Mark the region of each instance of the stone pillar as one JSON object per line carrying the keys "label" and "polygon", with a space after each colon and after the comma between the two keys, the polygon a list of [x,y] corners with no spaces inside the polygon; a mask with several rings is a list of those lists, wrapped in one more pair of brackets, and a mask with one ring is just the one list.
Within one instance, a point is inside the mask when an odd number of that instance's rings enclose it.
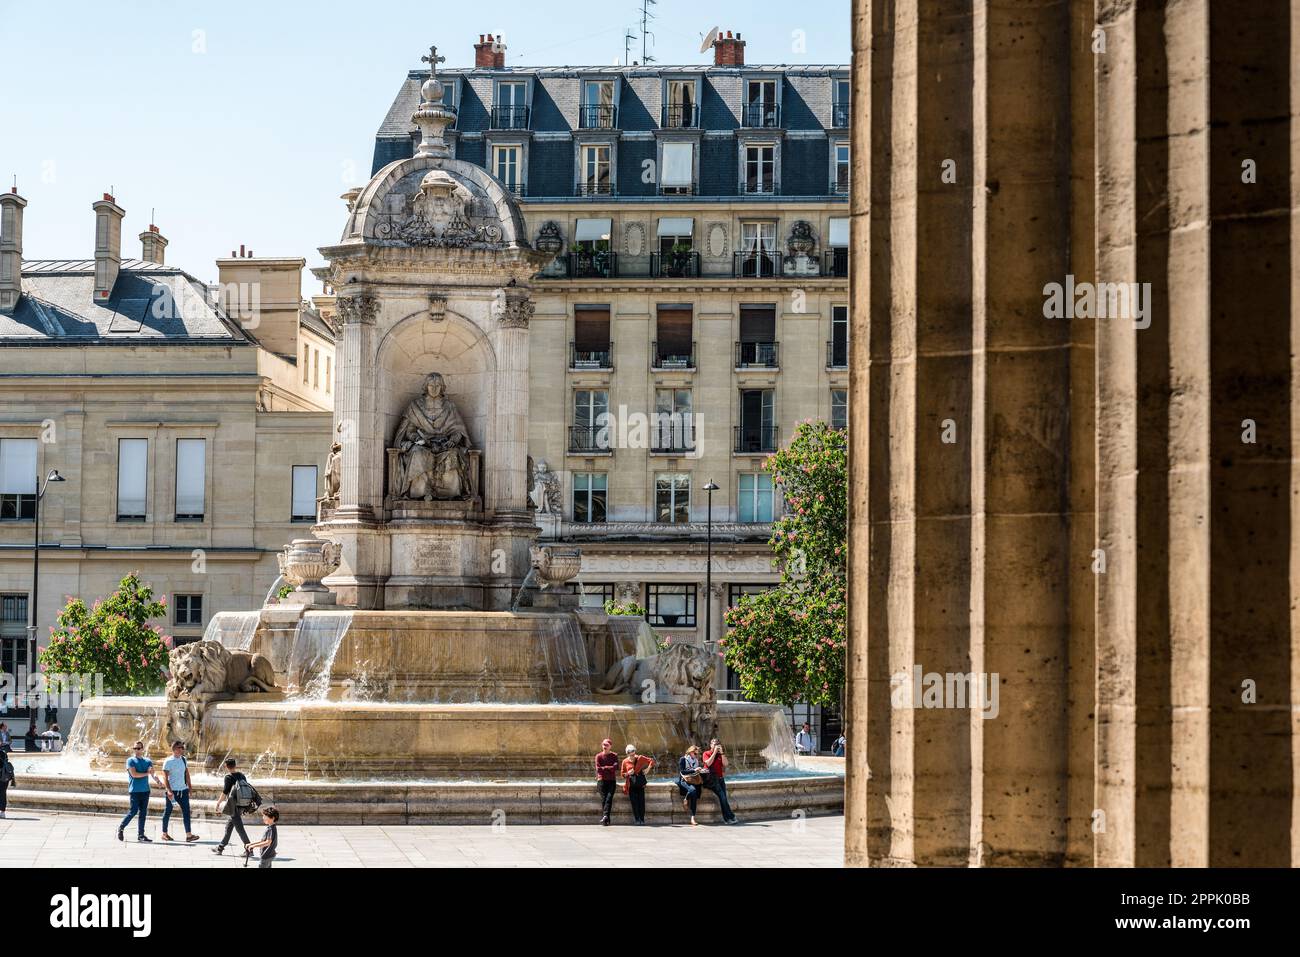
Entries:
{"label": "stone pillar", "polygon": [[[855,26],[854,140],[852,402],[866,414],[852,417],[851,578],[857,585],[850,607],[849,778],[846,800],[846,857],[849,864],[1039,864],[1065,861],[1068,816],[1070,584],[1072,570],[1070,442],[1072,351],[1070,326],[1043,315],[1043,285],[1067,280],[1072,198],[1069,179],[1071,68],[1077,69],[1066,3],[1018,7],[976,1],[965,16],[939,0],[902,0],[894,5],[860,4]],[[984,721],[980,707],[909,707],[906,694],[917,666],[926,674],[975,676],[967,691],[997,680],[998,716]]]}

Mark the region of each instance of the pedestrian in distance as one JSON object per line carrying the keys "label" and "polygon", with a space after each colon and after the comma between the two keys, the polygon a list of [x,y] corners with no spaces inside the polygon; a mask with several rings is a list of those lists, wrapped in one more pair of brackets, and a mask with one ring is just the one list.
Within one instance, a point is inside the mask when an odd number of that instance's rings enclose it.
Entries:
{"label": "pedestrian in distance", "polygon": [[597,789],[601,797],[602,807],[600,824],[610,826],[619,760],[612,749],[612,742],[609,738],[602,740],[600,752],[595,756],[595,767],[597,778]]}
{"label": "pedestrian in distance", "polygon": [[190,804],[191,780],[182,742],[174,741],[172,745],[172,755],[163,764],[163,777],[166,790],[165,805],[162,822],[161,840],[169,842],[174,840],[169,833],[169,826],[174,806],[179,806],[181,813],[187,842],[195,842],[200,838],[191,831],[191,808]]}
{"label": "pedestrian in distance", "polygon": [[228,814],[228,818],[223,836],[213,852],[220,855],[229,843],[233,832],[237,832],[243,845],[247,846],[250,842],[243,820],[243,815],[252,813],[260,807],[262,800],[244,774],[237,769],[237,761],[233,758],[227,758],[225,762],[226,773],[223,784],[223,793],[216,803],[216,812]]}
{"label": "pedestrian in distance", "polygon": [[635,825],[645,825],[646,790],[647,784],[646,772],[654,766],[654,761],[650,757],[638,754],[634,744],[628,744],[625,749],[626,756],[621,765],[621,774],[623,778],[623,791],[628,798],[632,809]]}
{"label": "pedestrian in distance", "polygon": [[127,759],[126,765],[129,781],[130,808],[117,829],[117,840],[125,841],[124,831],[133,818],[137,818],[137,841],[141,843],[152,843],[151,839],[146,835],[145,831],[149,800],[151,795],[150,780],[162,785],[153,771],[153,762],[146,756],[144,742],[138,741],[133,745],[132,756]]}

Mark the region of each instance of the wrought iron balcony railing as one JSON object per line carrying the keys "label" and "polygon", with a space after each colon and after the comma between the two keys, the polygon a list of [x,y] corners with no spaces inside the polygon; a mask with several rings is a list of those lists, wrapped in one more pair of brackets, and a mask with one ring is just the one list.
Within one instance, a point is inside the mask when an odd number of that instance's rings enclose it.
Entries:
{"label": "wrought iron balcony railing", "polygon": [[614,194],[613,185],[607,180],[598,180],[594,181],[582,181],[577,184],[575,188],[575,195],[580,196],[609,196]]}
{"label": "wrought iron balcony railing", "polygon": [[693,451],[695,447],[694,427],[689,413],[682,414],[656,413],[668,421],[659,423],[652,429],[651,442],[651,453],[683,453]]}
{"label": "wrought iron balcony railing", "polygon": [[670,104],[664,107],[662,127],[667,128],[697,128],[699,124],[698,118],[699,114],[698,106],[691,104]]}
{"label": "wrought iron balcony railing", "polygon": [[580,107],[580,129],[608,129],[616,127],[617,119],[617,108],[611,105],[597,104],[599,105],[584,105]]}
{"label": "wrought iron balcony railing", "polygon": [[775,342],[747,341],[736,341],[735,346],[735,367],[739,369],[754,368],[779,369],[779,343]]}
{"label": "wrought iron balcony railing", "polygon": [[694,251],[677,253],[651,253],[650,275],[655,278],[698,278],[700,274],[700,254]]}
{"label": "wrought iron balcony railing", "polygon": [[735,253],[733,263],[733,278],[773,278],[781,275],[783,268],[783,253],[751,251]]}
{"label": "wrought iron balcony railing", "polygon": [[499,105],[492,108],[490,118],[492,130],[529,129],[529,107],[522,105]]}
{"label": "wrought iron balcony railing", "polygon": [[842,278],[848,277],[849,262],[848,247],[832,247],[823,251],[823,276]]}
{"label": "wrought iron balcony railing", "polygon": [[841,129],[849,127],[850,107],[848,102],[835,102],[832,107],[832,127]]}
{"label": "wrought iron balcony railing", "polygon": [[593,278],[610,278],[618,276],[617,253],[603,251],[585,252],[570,252],[565,256],[568,278],[576,279]]}
{"label": "wrought iron balcony railing", "polygon": [[569,438],[568,451],[573,452],[607,452],[611,450],[609,430],[607,426],[570,426],[569,431]]}
{"label": "wrought iron balcony railing", "polygon": [[612,360],[614,345],[612,341],[607,344],[606,348],[594,350],[581,350],[577,348],[575,342],[571,340],[569,344],[570,350],[569,368],[575,370],[613,370],[613,364]]}
{"label": "wrought iron balcony railing", "polygon": [[745,105],[742,109],[742,126],[752,128],[780,128],[780,108],[774,104],[763,104],[755,103]]}
{"label": "wrought iron balcony railing", "polygon": [[651,343],[651,355],[652,369],[693,369],[696,365],[695,357],[696,353],[694,342],[690,343],[689,352],[683,348],[684,344],[667,344],[661,345],[657,340]]}
{"label": "wrought iron balcony railing", "polygon": [[826,342],[826,369],[846,369],[848,365],[848,344],[846,339],[834,339]]}
{"label": "wrought iron balcony railing", "polygon": [[777,430],[775,426],[754,426],[743,425],[733,427],[734,439],[734,451],[738,453],[759,453],[776,451],[777,445]]}

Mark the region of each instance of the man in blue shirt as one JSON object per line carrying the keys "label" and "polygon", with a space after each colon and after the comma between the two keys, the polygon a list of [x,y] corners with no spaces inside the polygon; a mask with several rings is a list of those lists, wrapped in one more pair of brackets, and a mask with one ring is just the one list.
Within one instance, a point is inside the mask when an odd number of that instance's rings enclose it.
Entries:
{"label": "man in blue shirt", "polygon": [[168,830],[174,804],[180,807],[185,830],[185,841],[190,842],[196,841],[200,838],[191,831],[190,788],[191,782],[182,742],[174,741],[172,745],[172,756],[165,761],[163,767],[163,774],[166,790],[166,802],[163,814],[161,838],[165,841],[173,841]]}
{"label": "man in blue shirt", "polygon": [[134,817],[138,816],[138,842],[148,843],[152,840],[145,835],[145,825],[150,794],[150,778],[157,779],[153,772],[153,762],[144,756],[144,743],[138,740],[133,747],[133,755],[126,761],[126,768],[129,778],[130,809],[117,829],[117,839],[124,842],[124,830]]}

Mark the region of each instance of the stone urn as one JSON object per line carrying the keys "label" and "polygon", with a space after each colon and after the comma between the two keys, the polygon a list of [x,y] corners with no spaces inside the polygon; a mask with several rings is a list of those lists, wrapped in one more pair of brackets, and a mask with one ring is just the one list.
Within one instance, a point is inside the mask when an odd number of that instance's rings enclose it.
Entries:
{"label": "stone urn", "polygon": [[533,546],[530,551],[533,565],[536,570],[536,578],[543,592],[558,588],[578,575],[581,567],[581,550],[575,546]]}
{"label": "stone urn", "polygon": [[806,221],[801,220],[795,222],[792,226],[790,234],[787,240],[787,247],[790,255],[796,257],[810,255],[815,247],[816,243],[811,224]]}
{"label": "stone urn", "polygon": [[333,595],[321,580],[337,568],[341,555],[340,546],[333,541],[313,539],[297,539],[286,545],[278,556],[280,572],[287,582],[295,587],[295,593],[300,596],[311,595],[314,603],[329,603],[324,598]]}

